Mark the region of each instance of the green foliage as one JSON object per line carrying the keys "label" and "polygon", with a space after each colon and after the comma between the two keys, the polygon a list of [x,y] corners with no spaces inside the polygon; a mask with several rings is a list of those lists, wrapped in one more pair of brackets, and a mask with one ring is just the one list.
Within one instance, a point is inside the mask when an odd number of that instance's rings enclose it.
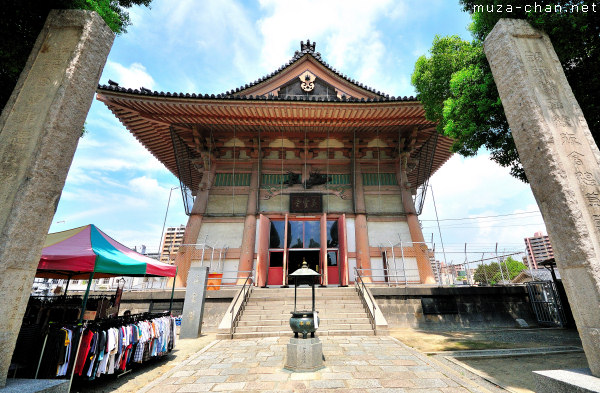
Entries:
{"label": "green foliage", "polygon": [[111,29],[118,34],[125,33],[127,28],[130,24],[128,9],[135,5],[148,6],[152,0],[16,0],[4,0],[0,12],[0,52],[0,108],[4,107],[28,58],[36,39],[44,24],[50,9],[81,9],[97,11]]}
{"label": "green foliage", "polygon": [[[534,8],[534,4],[546,5],[541,2],[533,3],[527,0],[519,0],[508,2],[489,0],[459,0],[465,11],[471,12],[473,23],[469,26],[474,38],[472,42],[464,41],[455,36],[435,38],[429,57],[423,56],[416,63],[412,81],[424,106],[427,118],[438,123],[438,131],[454,139],[453,151],[465,156],[473,156],[481,146],[491,151],[491,158],[502,166],[509,167],[513,176],[526,181],[490,69],[483,51],[483,41],[500,17],[526,19],[535,27],[545,31],[549,35],[573,91],[583,111],[593,136],[597,143],[600,138],[600,5],[590,1],[554,1],[552,7],[562,7],[563,11],[570,10],[572,6],[580,6],[579,12],[549,12],[544,8]],[[589,12],[580,12],[583,5],[589,6]],[[484,6],[474,13],[475,5]],[[594,5],[597,12],[591,12]]]}
{"label": "green foliage", "polygon": [[510,281],[516,277],[521,271],[528,268],[523,263],[516,260],[509,256],[501,263],[493,262],[489,264],[479,264],[474,273],[474,281],[486,285],[494,285],[499,282],[504,281]]}

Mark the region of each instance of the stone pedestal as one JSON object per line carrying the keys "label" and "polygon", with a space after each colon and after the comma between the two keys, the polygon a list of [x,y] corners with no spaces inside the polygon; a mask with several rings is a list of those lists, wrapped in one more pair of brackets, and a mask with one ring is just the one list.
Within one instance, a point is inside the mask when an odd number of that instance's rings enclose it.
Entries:
{"label": "stone pedestal", "polygon": [[0,299],[0,387],[5,385],[6,376],[46,236],[54,214],[104,65],[114,38],[112,31],[95,12],[79,10],[55,10],[50,13],[16,85],[0,117]]}
{"label": "stone pedestal", "polygon": [[325,367],[322,348],[322,344],[318,337],[305,339],[299,338],[291,338],[289,343],[287,345],[287,354],[284,367],[285,369],[296,372],[310,372],[319,370]]}
{"label": "stone pedestal", "polygon": [[180,338],[198,338],[201,333],[204,308],[206,295],[208,275],[208,267],[199,267],[192,266],[188,272],[188,276],[185,300],[184,301],[182,316],[182,322],[180,332]]}
{"label": "stone pedestal", "polygon": [[582,112],[572,92],[557,56],[547,35],[533,28],[525,20],[501,19],[485,40],[485,51],[522,164],[543,217],[554,249],[556,260],[592,374],[600,378],[600,152],[594,141]]}
{"label": "stone pedestal", "polygon": [[591,375],[590,369],[574,369],[570,370],[555,370],[533,371],[536,387],[536,392],[569,393],[600,393],[600,379]]}

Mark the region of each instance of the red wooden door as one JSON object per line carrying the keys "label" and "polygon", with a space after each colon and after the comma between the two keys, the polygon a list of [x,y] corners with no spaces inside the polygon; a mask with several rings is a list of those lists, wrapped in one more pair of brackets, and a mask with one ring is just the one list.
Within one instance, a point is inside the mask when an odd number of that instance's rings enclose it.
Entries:
{"label": "red wooden door", "polygon": [[341,277],[340,286],[348,286],[349,277],[348,266],[348,253],[345,214],[341,214],[343,215],[338,219],[338,234],[339,238],[338,253],[338,267],[340,270],[340,275],[337,277]]}

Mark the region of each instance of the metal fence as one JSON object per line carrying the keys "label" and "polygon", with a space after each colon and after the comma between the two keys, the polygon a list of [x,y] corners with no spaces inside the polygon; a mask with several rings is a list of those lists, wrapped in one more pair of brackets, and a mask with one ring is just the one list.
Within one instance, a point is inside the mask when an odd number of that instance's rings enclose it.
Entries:
{"label": "metal fence", "polygon": [[562,304],[554,283],[550,281],[533,281],[526,283],[531,303],[535,313],[537,321],[540,325],[549,326],[555,326],[562,327],[566,325],[566,320]]}

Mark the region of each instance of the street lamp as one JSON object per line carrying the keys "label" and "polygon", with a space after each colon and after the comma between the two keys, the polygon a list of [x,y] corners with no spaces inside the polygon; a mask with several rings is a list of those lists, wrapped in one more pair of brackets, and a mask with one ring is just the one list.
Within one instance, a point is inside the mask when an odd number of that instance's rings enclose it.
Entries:
{"label": "street lamp", "polygon": [[164,233],[167,217],[169,209],[170,201],[172,193],[173,190],[178,189],[180,188],[178,187],[173,187],[170,189],[169,196],[167,206],[164,219],[163,226],[159,243],[158,254],[159,252],[159,261],[162,256],[162,244]]}

